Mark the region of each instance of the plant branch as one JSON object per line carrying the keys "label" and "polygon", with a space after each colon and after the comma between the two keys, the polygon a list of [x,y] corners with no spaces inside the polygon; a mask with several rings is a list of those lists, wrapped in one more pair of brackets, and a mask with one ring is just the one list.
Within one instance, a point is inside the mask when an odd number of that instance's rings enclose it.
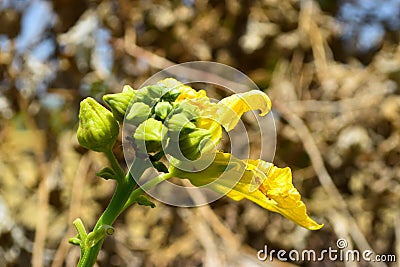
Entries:
{"label": "plant branch", "polygon": [[165,173],[151,179],[151,180],[146,183],[142,185],[132,192],[124,207],[124,209],[125,209],[134,203],[137,198],[148,190],[152,188],[156,185],[163,181],[168,179],[172,177],[172,174],[170,173]]}
{"label": "plant branch", "polygon": [[125,175],[124,172],[120,166],[115,156],[112,152],[111,150],[108,150],[105,152],[104,153],[109,161],[110,164],[112,168],[117,175],[117,181],[120,182],[121,182]]}
{"label": "plant branch", "polygon": [[[125,204],[129,198],[136,184],[135,180],[131,178],[131,173],[129,172],[122,179],[118,179],[116,189],[112,198],[108,206],[100,217],[95,226],[93,232],[101,228],[105,225],[111,226],[115,221],[119,215],[123,212],[126,207]],[[103,237],[98,243],[91,247],[86,249],[80,259],[77,267],[90,267],[94,265],[96,261],[99,252],[102,246],[104,239]],[[140,159],[135,159],[131,167],[131,171],[135,170],[134,176],[140,177],[148,166],[144,160]],[[122,169],[120,167],[113,154],[108,156],[106,152],[107,157],[108,157],[113,168],[117,172],[122,172]],[[114,165],[117,163],[118,167]]]}

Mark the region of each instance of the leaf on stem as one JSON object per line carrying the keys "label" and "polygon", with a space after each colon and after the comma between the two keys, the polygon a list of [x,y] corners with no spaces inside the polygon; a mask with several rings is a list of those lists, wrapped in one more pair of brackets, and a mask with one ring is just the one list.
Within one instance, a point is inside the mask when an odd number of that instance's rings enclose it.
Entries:
{"label": "leaf on stem", "polygon": [[142,195],[141,195],[137,197],[133,203],[136,203],[140,205],[146,206],[150,206],[151,208],[155,208],[156,206],[155,204],[146,197]]}
{"label": "leaf on stem", "polygon": [[117,178],[115,173],[111,168],[107,167],[104,168],[98,172],[97,171],[96,176],[98,176],[106,180],[112,179],[116,180],[116,178]]}
{"label": "leaf on stem", "polygon": [[87,247],[90,248],[94,246],[99,242],[104,239],[106,235],[111,235],[114,233],[114,229],[112,226],[108,225],[103,225],[98,229],[97,229],[87,235],[86,242],[85,242]]}

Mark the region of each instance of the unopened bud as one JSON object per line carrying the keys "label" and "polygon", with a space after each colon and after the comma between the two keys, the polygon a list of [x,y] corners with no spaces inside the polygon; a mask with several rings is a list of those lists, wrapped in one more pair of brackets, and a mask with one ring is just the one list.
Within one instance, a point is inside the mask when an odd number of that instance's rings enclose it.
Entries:
{"label": "unopened bud", "polygon": [[136,130],[133,136],[138,150],[143,153],[147,154],[148,153],[153,153],[161,151],[162,147],[162,143],[161,142],[163,137],[167,130],[163,125],[161,121],[158,121],[153,118],[150,118],[140,124]]}
{"label": "unopened bud", "polygon": [[170,103],[166,102],[159,102],[155,107],[155,115],[162,120],[164,120],[168,115],[171,111],[173,107],[172,106]]}
{"label": "unopened bud", "polygon": [[170,132],[181,133],[186,133],[189,131],[196,129],[196,125],[189,120],[183,113],[179,113],[172,116],[168,121],[168,129]]}
{"label": "unopened bud", "polygon": [[120,122],[124,121],[123,120],[128,107],[131,101],[133,96],[135,95],[135,90],[133,90],[130,86],[126,85],[125,85],[122,92],[120,93],[112,94],[108,94],[103,96],[103,100],[112,111],[113,114],[116,119]]}
{"label": "unopened bud", "polygon": [[176,114],[182,114],[186,116],[189,120],[196,119],[199,117],[200,111],[198,107],[191,104],[187,101],[182,101],[176,106],[173,112]]}
{"label": "unopened bud", "polygon": [[186,91],[189,90],[194,90],[173,78],[168,78],[158,82],[157,85],[163,86],[166,88],[168,88],[168,92],[163,94],[163,100],[171,102],[175,101],[181,94],[181,93]]}
{"label": "unopened bud", "polygon": [[186,160],[184,159],[194,160],[200,157],[206,147],[207,149],[210,143],[211,145],[211,133],[207,130],[198,128],[193,131],[187,134],[181,134],[178,139],[172,137],[169,141],[166,151],[172,156],[180,160]]}
{"label": "unopened bud", "polygon": [[136,91],[134,102],[141,102],[146,104],[150,106],[152,106],[157,103],[160,99],[163,93],[163,88],[160,86],[154,85],[150,85],[152,86],[147,86],[140,89]]}
{"label": "unopened bud", "polygon": [[77,137],[79,142],[82,146],[97,152],[104,152],[112,148],[118,136],[119,130],[119,125],[116,119],[114,118],[112,113],[92,98],[89,97],[80,102],[79,123],[79,127],[77,133]]}
{"label": "unopened bud", "polygon": [[144,121],[149,118],[151,111],[150,107],[147,105],[141,102],[135,102],[130,108],[127,115],[126,116],[126,120],[131,123],[135,125],[138,125]]}

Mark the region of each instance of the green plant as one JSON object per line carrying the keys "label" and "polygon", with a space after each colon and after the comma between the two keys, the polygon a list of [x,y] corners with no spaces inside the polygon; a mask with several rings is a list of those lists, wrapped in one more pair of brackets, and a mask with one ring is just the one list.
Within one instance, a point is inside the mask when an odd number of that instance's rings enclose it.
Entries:
{"label": "green plant", "polygon": [[[270,111],[271,103],[267,95],[260,91],[255,90],[240,94],[235,94],[216,103],[212,103],[203,90],[197,91],[173,79],[169,78],[161,81],[154,85],[135,90],[126,85],[122,93],[103,96],[103,100],[110,107],[111,112],[90,97],[81,102],[79,117],[80,122],[77,134],[78,140],[81,145],[91,150],[104,153],[108,159],[111,167],[106,167],[96,174],[100,177],[115,181],[117,185],[110,203],[97,222],[92,232],[87,233],[82,221],[78,218],[74,222],[78,234],[70,239],[70,243],[81,246],[81,255],[78,266],[93,266],[106,236],[114,232],[112,225],[119,215],[134,203],[152,207],[156,206],[148,198],[146,191],[163,181],[172,177],[187,179],[195,186],[207,187],[238,201],[246,198],[269,210],[277,212],[310,230],[320,229],[323,225],[318,224],[307,215],[305,205],[300,199],[300,193],[293,187],[290,168],[279,168],[270,163],[261,160],[239,159],[230,154],[215,150],[222,137],[222,128],[230,132],[237,124],[244,112],[259,109],[262,117]],[[135,128],[128,138],[135,151],[135,159],[126,172],[119,165],[112,150],[119,133],[119,127],[122,122],[131,124]],[[136,185],[147,168],[154,167],[160,174],[140,186]],[[162,160],[167,153],[170,157],[169,167],[165,165]]]}

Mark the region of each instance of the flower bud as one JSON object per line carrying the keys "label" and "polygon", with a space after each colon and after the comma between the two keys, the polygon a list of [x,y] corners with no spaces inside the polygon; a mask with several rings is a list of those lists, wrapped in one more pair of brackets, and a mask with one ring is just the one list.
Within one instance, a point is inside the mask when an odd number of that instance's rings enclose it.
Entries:
{"label": "flower bud", "polygon": [[166,102],[159,102],[155,107],[155,115],[162,120],[166,120],[165,119],[171,111],[173,107],[172,106],[170,103]]}
{"label": "flower bud", "polygon": [[170,89],[165,93],[164,94],[161,99],[168,102],[174,102],[178,97],[181,93],[177,88],[171,88],[173,89],[168,88]]}
{"label": "flower bud", "polygon": [[173,112],[175,114],[182,114],[186,116],[189,120],[197,119],[199,117],[200,111],[198,107],[194,105],[193,105],[186,101],[182,101],[176,106]]}
{"label": "flower bud", "polygon": [[129,110],[127,115],[126,116],[126,120],[131,123],[135,125],[138,125],[144,121],[149,118],[151,111],[149,106],[141,102],[137,102],[133,104]]}
{"label": "flower bud", "polygon": [[103,96],[103,100],[112,111],[113,114],[116,119],[120,122],[124,121],[123,120],[128,107],[132,99],[132,98],[135,94],[135,90],[132,89],[129,85],[125,85],[122,92],[120,93],[112,94],[108,94]]}
{"label": "flower bud", "polygon": [[183,113],[173,115],[171,118],[168,119],[168,130],[171,132],[178,133],[183,132],[181,133],[186,133],[196,129],[196,125],[189,120]]}
{"label": "flower bud", "polygon": [[159,101],[163,94],[163,88],[160,86],[154,85],[150,85],[152,86],[147,86],[140,89],[136,91],[134,102],[141,102],[146,104],[150,106],[154,105]]}
{"label": "flower bud", "polygon": [[77,133],[77,137],[79,142],[82,146],[97,152],[104,152],[112,148],[118,136],[119,130],[119,125],[112,113],[92,98],[89,97],[80,102],[79,123],[79,127]]}
{"label": "flower bud", "polygon": [[166,88],[162,86],[156,85],[146,86],[147,92],[147,94],[153,99],[160,99],[163,95],[166,90]]}
{"label": "flower bud", "polygon": [[162,147],[161,141],[167,130],[163,125],[161,121],[158,121],[153,118],[150,118],[140,124],[136,130],[133,136],[138,150],[139,151],[146,154],[151,153],[155,153],[161,151]]}
{"label": "flower bud", "polygon": [[211,135],[209,131],[204,129],[197,128],[193,131],[187,134],[180,133],[179,139],[173,136],[172,135],[170,139],[166,148],[166,152],[172,156],[180,160],[186,160],[184,159],[194,160],[200,157],[206,147],[208,150],[209,144],[213,142],[211,142]]}
{"label": "flower bud", "polygon": [[188,134],[186,138],[180,139],[180,147],[183,155],[187,158],[193,160],[198,158],[203,153],[203,149],[211,142],[211,135],[209,131],[207,130],[198,128],[197,130],[192,132]]}
{"label": "flower bud", "polygon": [[[191,89],[192,88],[188,86],[173,78],[168,78],[158,82],[157,85],[164,86],[169,91],[165,93],[164,94],[162,98],[163,100],[171,102],[176,101],[181,94],[186,92],[191,91],[195,92],[195,90]],[[182,98],[181,100],[185,99],[186,98]]]}

